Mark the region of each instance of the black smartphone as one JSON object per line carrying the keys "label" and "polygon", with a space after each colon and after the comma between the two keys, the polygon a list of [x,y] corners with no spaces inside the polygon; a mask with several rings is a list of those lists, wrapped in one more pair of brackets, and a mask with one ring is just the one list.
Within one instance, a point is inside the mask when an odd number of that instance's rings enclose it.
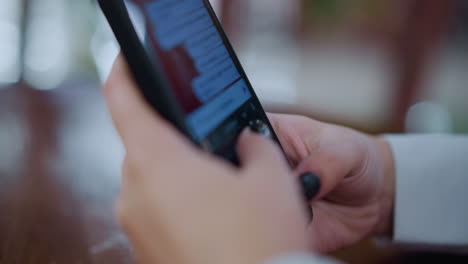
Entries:
{"label": "black smartphone", "polygon": [[238,162],[235,149],[237,138],[244,128],[249,127],[279,143],[278,139],[213,9],[208,0],[99,0],[100,5],[121,47],[122,52],[142,93],[151,106],[193,141],[204,149],[236,163]]}

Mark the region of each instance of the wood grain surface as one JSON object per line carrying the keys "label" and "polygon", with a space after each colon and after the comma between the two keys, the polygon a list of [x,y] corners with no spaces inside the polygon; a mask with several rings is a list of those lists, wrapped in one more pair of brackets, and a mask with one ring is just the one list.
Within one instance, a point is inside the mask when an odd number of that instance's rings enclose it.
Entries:
{"label": "wood grain surface", "polygon": [[[0,93],[0,127],[4,148],[0,150],[3,156],[14,155],[18,158],[0,168],[0,264],[21,264],[44,263],[50,264],[107,263],[123,264],[133,263],[127,241],[113,218],[113,204],[119,188],[118,165],[121,152],[99,96],[97,86],[87,88],[85,83],[82,87],[66,87],[71,90],[84,91],[71,94],[62,94],[61,92],[43,93],[24,87],[14,87]],[[4,154],[10,151],[20,151],[21,153]],[[12,146],[20,144],[24,147],[19,149]],[[21,129],[6,129],[17,126]]]}

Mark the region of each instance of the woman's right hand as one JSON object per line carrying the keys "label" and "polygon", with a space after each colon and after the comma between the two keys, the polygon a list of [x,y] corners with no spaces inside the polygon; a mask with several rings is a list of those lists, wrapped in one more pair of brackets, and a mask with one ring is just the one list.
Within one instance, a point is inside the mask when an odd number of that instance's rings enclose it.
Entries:
{"label": "woman's right hand", "polygon": [[301,116],[270,114],[269,117],[282,144],[288,158],[295,166],[295,175],[301,175],[308,172],[315,174],[320,179],[321,187],[319,192],[311,203],[314,210],[314,219],[308,230],[309,234],[313,241],[313,250],[317,252],[328,252],[351,245],[370,236],[378,235],[382,236],[391,235],[392,225],[394,190],[394,181],[393,156],[389,145],[385,139],[371,136],[343,127],[323,123]]}

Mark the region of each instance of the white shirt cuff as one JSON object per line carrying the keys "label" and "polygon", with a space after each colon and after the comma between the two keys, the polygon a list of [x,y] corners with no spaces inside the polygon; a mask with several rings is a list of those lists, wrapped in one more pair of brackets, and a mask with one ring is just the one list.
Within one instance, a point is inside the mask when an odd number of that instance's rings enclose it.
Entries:
{"label": "white shirt cuff", "polygon": [[403,136],[386,136],[392,147],[394,155],[396,174],[396,192],[394,218],[394,242],[405,244],[417,244],[435,246],[468,247],[468,137],[432,135],[427,136],[409,135]]}

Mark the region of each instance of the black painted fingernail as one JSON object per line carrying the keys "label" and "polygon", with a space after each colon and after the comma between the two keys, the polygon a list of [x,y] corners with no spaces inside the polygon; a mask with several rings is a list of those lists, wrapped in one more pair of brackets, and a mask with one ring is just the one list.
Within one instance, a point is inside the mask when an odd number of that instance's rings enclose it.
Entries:
{"label": "black painted fingernail", "polygon": [[321,185],[319,177],[313,173],[308,172],[301,175],[300,178],[301,183],[304,195],[307,201],[312,201],[315,197],[320,191]]}

